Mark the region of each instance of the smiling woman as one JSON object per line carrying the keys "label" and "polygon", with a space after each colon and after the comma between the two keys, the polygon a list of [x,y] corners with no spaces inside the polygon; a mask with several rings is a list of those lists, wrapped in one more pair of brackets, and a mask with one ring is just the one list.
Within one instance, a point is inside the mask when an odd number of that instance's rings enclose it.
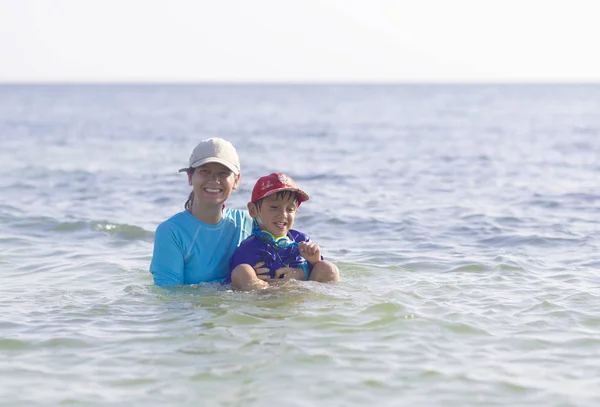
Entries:
{"label": "smiling woman", "polygon": [[227,276],[229,259],[241,241],[251,234],[252,226],[252,219],[247,211],[225,208],[224,204],[234,190],[239,187],[241,176],[239,158],[233,145],[224,139],[212,138],[201,141],[194,149],[189,160],[189,166],[179,171],[188,173],[188,182],[193,188],[183,211],[162,222],[156,230],[153,255],[150,269],[156,285],[168,287],[206,282],[224,282]]}

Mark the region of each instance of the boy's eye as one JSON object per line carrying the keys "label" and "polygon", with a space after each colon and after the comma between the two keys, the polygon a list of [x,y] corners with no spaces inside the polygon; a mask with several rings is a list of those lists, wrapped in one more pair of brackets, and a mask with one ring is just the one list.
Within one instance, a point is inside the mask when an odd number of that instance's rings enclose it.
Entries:
{"label": "boy's eye", "polygon": [[221,171],[220,173],[219,171],[219,176],[223,178],[226,178],[230,176],[231,175],[231,171]]}

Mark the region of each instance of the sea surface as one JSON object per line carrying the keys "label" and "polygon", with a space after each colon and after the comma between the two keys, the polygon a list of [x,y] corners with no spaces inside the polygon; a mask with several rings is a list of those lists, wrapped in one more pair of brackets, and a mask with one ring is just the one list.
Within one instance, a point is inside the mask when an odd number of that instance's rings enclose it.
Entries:
{"label": "sea surface", "polygon": [[[5,406],[476,406],[600,406],[600,85],[220,85],[1,85],[0,92],[0,405]],[[229,207],[244,208],[256,179],[271,172],[287,172],[312,196],[301,208],[294,227],[310,235],[342,272],[339,285],[297,282],[259,292],[235,292],[226,286],[205,285],[168,290],[154,286],[148,270],[156,225],[182,209],[190,187],[180,173],[197,141],[216,135],[235,144],[242,162],[242,187],[227,201]]]}

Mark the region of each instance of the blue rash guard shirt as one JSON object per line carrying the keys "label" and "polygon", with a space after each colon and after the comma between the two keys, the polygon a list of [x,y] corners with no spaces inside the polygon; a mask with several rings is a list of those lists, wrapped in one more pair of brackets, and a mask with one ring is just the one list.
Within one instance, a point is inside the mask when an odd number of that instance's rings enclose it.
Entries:
{"label": "blue rash guard shirt", "polygon": [[252,219],[247,211],[225,208],[220,222],[214,225],[205,223],[196,218],[186,210],[175,215],[160,224],[157,228],[155,236],[153,255],[150,267],[156,285],[166,287],[194,284],[205,282],[224,282],[228,274],[228,267],[230,258],[240,243],[252,233]]}
{"label": "blue rash guard shirt", "polygon": [[[304,265],[308,267],[308,273],[314,267],[301,256],[297,245],[293,245],[286,248],[279,248],[255,235],[251,235],[240,244],[231,258],[229,274],[228,273],[227,282],[231,282],[231,273],[235,267],[241,264],[247,264],[253,267],[259,262],[264,262],[264,267],[269,269],[269,276],[275,279],[275,271],[283,267],[300,268]],[[310,237],[303,233],[293,230],[289,230],[287,234],[288,238],[295,242],[310,241]]]}

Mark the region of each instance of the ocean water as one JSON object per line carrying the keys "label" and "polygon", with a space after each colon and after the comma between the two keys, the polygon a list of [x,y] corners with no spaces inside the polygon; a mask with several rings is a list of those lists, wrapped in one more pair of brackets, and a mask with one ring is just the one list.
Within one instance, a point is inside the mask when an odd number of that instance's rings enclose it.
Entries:
{"label": "ocean water", "polygon": [[[172,85],[2,85],[0,95],[0,406],[68,405],[283,406],[598,406],[600,395],[600,85]],[[342,282],[333,285],[294,281],[278,289],[244,293],[217,286],[168,290],[153,286],[149,270],[155,226],[181,209],[189,191],[185,176],[178,173],[198,140],[220,135],[234,143],[242,160],[242,188],[227,201],[230,207],[244,207],[256,178],[274,171],[288,172],[312,198],[301,207],[295,225],[321,245],[324,255],[340,267]]]}

